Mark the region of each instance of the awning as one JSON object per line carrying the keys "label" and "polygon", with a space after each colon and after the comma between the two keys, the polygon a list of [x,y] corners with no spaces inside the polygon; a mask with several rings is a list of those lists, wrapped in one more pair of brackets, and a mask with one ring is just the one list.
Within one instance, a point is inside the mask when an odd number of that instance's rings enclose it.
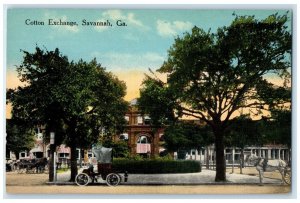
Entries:
{"label": "awning", "polygon": [[149,153],[151,150],[151,145],[149,144],[142,144],[138,143],[137,146],[137,153]]}
{"label": "awning", "polygon": [[41,146],[37,146],[39,147],[36,147],[30,150],[30,153],[41,152],[43,152],[43,148]]}
{"label": "awning", "polygon": [[57,149],[57,153],[70,153],[70,148],[65,146],[63,143],[62,145],[60,145]]}

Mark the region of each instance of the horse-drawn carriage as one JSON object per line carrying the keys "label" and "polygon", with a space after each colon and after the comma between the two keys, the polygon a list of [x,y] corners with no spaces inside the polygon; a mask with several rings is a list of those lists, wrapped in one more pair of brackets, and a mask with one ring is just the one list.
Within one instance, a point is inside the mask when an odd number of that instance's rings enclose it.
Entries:
{"label": "horse-drawn carriage", "polygon": [[99,147],[93,147],[92,151],[96,157],[97,161],[97,172],[94,171],[94,167],[91,163],[89,166],[76,176],[75,181],[79,186],[85,186],[90,183],[95,183],[96,181],[97,183],[100,178],[105,181],[107,185],[111,186],[115,186],[119,185],[121,181],[127,182],[128,176],[127,172],[124,172],[124,175],[120,175],[120,172],[114,171],[112,167],[112,148],[106,148],[101,146]]}
{"label": "horse-drawn carriage", "polygon": [[26,160],[28,159],[23,159],[19,160],[16,164],[16,169],[18,173],[44,173],[47,167],[48,163],[47,159],[45,158],[35,158],[37,159],[32,159]]}
{"label": "horse-drawn carriage", "polygon": [[265,158],[260,157],[253,155],[249,155],[248,157],[247,155],[246,162],[247,162],[255,166],[257,171],[259,172],[259,179],[261,184],[263,182],[264,172],[269,172],[278,171],[281,175],[282,184],[283,183],[285,183],[289,185],[291,184],[291,169],[286,162],[280,159],[268,160]]}

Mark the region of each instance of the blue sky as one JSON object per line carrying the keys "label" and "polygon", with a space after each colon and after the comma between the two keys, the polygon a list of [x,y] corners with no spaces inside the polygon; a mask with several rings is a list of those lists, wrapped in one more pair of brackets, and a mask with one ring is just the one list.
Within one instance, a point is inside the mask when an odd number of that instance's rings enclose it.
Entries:
{"label": "blue sky", "polygon": [[[89,61],[96,57],[98,62],[109,71],[113,72],[118,78],[126,83],[127,89],[126,95],[124,99],[128,101],[139,97],[139,90],[146,73],[149,73],[148,69],[157,70],[167,58],[167,52],[174,42],[174,39],[177,35],[182,36],[183,33],[190,32],[192,27],[196,25],[206,31],[211,28],[211,32],[215,32],[218,27],[226,26],[230,24],[234,18],[233,14],[234,12],[238,15],[254,15],[258,19],[263,19],[270,15],[275,13],[284,14],[287,10],[190,10],[165,10],[161,9],[157,10],[125,10],[77,9],[67,9],[17,8],[7,9],[6,58],[6,88],[14,88],[22,84],[17,77],[16,66],[21,64],[23,57],[21,50],[25,50],[33,53],[36,45],[47,48],[49,51],[59,48],[63,55],[68,56],[69,60],[77,61],[81,59]],[[90,21],[104,21],[108,20],[114,25],[111,27],[88,27],[80,25],[83,19]],[[48,19],[77,22],[79,26],[48,26]],[[25,25],[27,19],[45,22],[45,26],[31,25]],[[127,26],[119,27],[114,24],[117,19],[127,23]],[[6,117],[9,118],[11,106],[7,105]],[[273,82],[279,84],[283,81],[276,78],[272,78]],[[166,75],[158,75],[162,80],[166,80]]]}
{"label": "blue sky", "polygon": [[[271,14],[278,13],[283,14],[287,10],[190,10],[112,10],[90,9],[19,9],[16,8],[7,10],[7,70],[15,70],[14,66],[20,64],[22,60],[22,54],[19,49],[34,51],[36,44],[41,47],[43,46],[50,50],[58,49],[71,60],[77,61],[81,58],[88,61],[94,58],[111,72],[123,70],[124,71],[134,69],[147,71],[148,67],[157,70],[167,57],[167,51],[174,42],[174,37],[190,30],[195,25],[207,31],[210,27],[213,33],[219,27],[225,26],[230,24],[235,17],[231,14],[234,12],[239,15],[254,15],[259,19],[264,18]],[[26,19],[41,21],[47,24],[49,18],[54,19],[61,19],[64,21],[76,21],[78,26],[32,26],[24,24]],[[109,20],[114,24],[117,19],[127,23],[127,27],[120,27],[113,25],[113,27],[87,27],[80,25],[83,18],[88,21]]]}

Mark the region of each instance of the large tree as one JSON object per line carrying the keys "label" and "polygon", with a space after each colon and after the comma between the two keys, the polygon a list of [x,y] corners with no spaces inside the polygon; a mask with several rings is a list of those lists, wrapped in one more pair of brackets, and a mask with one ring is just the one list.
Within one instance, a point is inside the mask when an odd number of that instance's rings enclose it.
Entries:
{"label": "large tree", "polygon": [[209,128],[208,130],[206,126],[200,126],[199,124],[195,124],[190,122],[179,122],[172,125],[170,125],[165,129],[164,134],[164,145],[167,150],[171,152],[173,152],[181,150],[188,150],[195,149],[200,150],[201,147],[204,147],[208,145],[213,143],[212,135],[210,130]]}
{"label": "large tree", "polygon": [[71,148],[71,180],[73,182],[77,173],[76,152],[76,148],[86,148],[99,141],[99,135],[110,136],[117,131],[124,122],[124,115],[127,108],[127,104],[123,99],[126,87],[124,82],[118,80],[115,76],[108,72],[95,60],[89,62],[85,62],[81,60],[77,62],[69,62],[67,57],[62,55],[58,49],[51,51],[43,50],[36,46],[35,52],[31,53],[24,51],[24,58],[23,62],[17,69],[20,79],[25,85],[13,90],[9,90],[7,96],[8,102],[12,102],[12,117],[23,120],[30,125],[44,125],[46,128],[46,134],[48,138],[50,131],[55,132],[55,146],[64,142]]}
{"label": "large tree", "polygon": [[26,150],[29,151],[34,145],[34,140],[35,130],[32,128],[28,128],[26,124],[24,122],[16,120],[8,119],[6,121],[6,157],[10,157],[9,156],[10,151],[15,153],[17,160],[19,157],[19,152]]}
{"label": "large tree", "polygon": [[[207,32],[200,28],[194,27],[191,33],[186,33],[181,37],[177,37],[174,43],[168,52],[168,58],[158,71],[168,75],[167,83],[158,85],[171,94],[170,99],[163,99],[164,104],[173,109],[175,113],[178,117],[189,116],[206,122],[211,128],[213,132],[216,152],[216,174],[215,181],[226,181],[224,154],[224,140],[226,130],[230,125],[230,121],[240,109],[250,109],[257,114],[262,114],[263,109],[268,110],[268,104],[261,95],[263,87],[268,87],[270,94],[277,89],[266,80],[269,74],[274,74],[286,81],[290,78],[291,58],[291,33],[287,25],[290,21],[286,15],[281,15],[274,14],[262,20],[258,20],[253,16],[236,16],[231,24],[218,29],[215,33]],[[141,98],[146,97],[155,101],[155,97],[150,93],[147,85],[149,80],[160,82],[156,77],[146,79],[141,90]],[[149,112],[155,109],[152,104],[157,104],[148,100],[147,104],[141,103],[145,110]],[[281,100],[275,100],[274,105],[282,102]]]}

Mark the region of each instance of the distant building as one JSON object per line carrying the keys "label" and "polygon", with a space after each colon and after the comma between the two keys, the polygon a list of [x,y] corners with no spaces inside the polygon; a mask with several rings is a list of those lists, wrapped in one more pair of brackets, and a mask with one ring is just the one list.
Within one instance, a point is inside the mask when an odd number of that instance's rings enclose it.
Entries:
{"label": "distant building", "polygon": [[[256,146],[251,146],[245,147],[243,154],[244,158],[244,159],[248,156],[253,154],[257,156],[269,159],[280,159],[285,161],[289,163],[291,158],[290,155],[290,150],[287,146],[281,145],[265,145],[260,147]],[[200,161],[203,165],[208,163],[210,165],[214,165],[215,163],[215,158],[216,156],[214,144],[210,146],[207,146],[200,149],[202,150],[193,149],[185,151],[184,152],[184,156],[180,157],[182,159],[187,159],[196,160]],[[229,147],[224,149],[226,164],[229,165],[239,165],[242,157],[241,149],[239,148],[238,148]],[[175,154],[175,158],[179,158],[179,154],[177,151]]]}
{"label": "distant building", "polygon": [[158,156],[160,152],[161,152],[165,149],[160,146],[160,140],[162,137],[164,132],[164,128],[155,128],[150,125],[150,116],[144,115],[139,111],[137,107],[137,103],[136,98],[130,102],[129,110],[124,117],[127,122],[125,132],[119,135],[114,136],[114,141],[123,140],[127,141],[130,149],[131,154],[138,154],[145,157],[154,156]]}

